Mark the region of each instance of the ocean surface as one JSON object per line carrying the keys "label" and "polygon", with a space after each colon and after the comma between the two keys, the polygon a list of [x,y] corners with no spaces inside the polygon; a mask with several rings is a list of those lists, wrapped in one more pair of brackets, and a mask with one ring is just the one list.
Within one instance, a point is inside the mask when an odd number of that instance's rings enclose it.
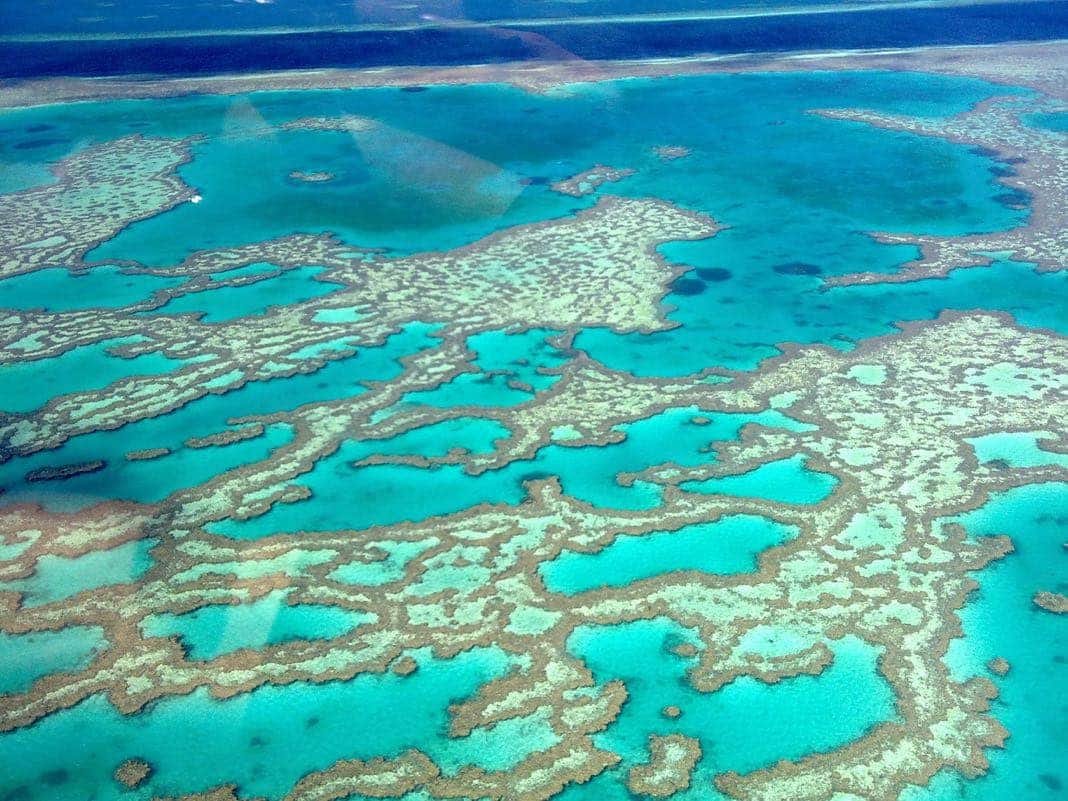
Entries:
{"label": "ocean surface", "polygon": [[703,54],[740,54],[978,44],[1068,38],[1068,1],[1028,0],[1021,2],[861,2],[822,3],[799,0],[787,3],[685,0],[675,3],[626,2],[574,3],[534,2],[441,4],[382,6],[376,3],[200,3],[79,3],[77,8],[40,1],[29,5],[6,0],[0,5],[0,77],[153,74],[182,76],[235,72],[323,68],[482,64],[524,60],[545,61],[684,57]]}
{"label": "ocean surface", "polygon": [[[724,226],[712,237],[667,239],[655,251],[671,268],[664,330],[649,332],[583,324],[571,332],[538,324],[464,333],[471,368],[436,386],[405,390],[380,412],[384,420],[436,410],[453,414],[387,437],[361,438],[346,430],[287,486],[304,494],[254,512],[227,507],[189,545],[229,549],[182,574],[209,598],[151,607],[171,578],[157,556],[188,533],[148,527],[133,540],[76,554],[43,551],[28,574],[0,574],[0,629],[0,711],[11,717],[22,695],[88,670],[129,642],[168,640],[183,656],[177,672],[254,665],[256,651],[348,642],[380,627],[383,607],[339,608],[325,590],[317,602],[288,578],[312,575],[381,602],[405,584],[409,608],[478,589],[493,574],[473,533],[454,564],[437,552],[450,522],[420,540],[389,536],[394,529],[485,508],[528,509],[536,482],[550,478],[588,514],[651,515],[675,502],[654,468],[704,469],[758,428],[770,437],[813,437],[819,426],[794,417],[788,400],[748,412],[681,402],[611,425],[608,442],[559,425],[531,451],[475,472],[468,460],[492,457],[512,433],[507,411],[550,402],[580,357],[631,377],[739,383],[802,345],[841,355],[950,312],[1004,312],[1020,327],[1068,337],[1067,274],[1002,251],[985,267],[900,283],[827,284],[854,271],[889,275],[920,254],[916,244],[882,242],[871,232],[945,238],[1008,231],[1031,221],[1033,195],[1000,182],[1020,168],[989,148],[812,113],[847,108],[939,122],[1006,95],[1031,109],[1030,126],[1064,137],[1064,110],[1039,108],[1036,89],[944,75],[880,70],[697,75],[571,83],[538,94],[503,84],[285,91],[82,102],[0,110],[0,194],[33,200],[35,190],[69,180],[57,163],[128,136],[188,141],[189,159],[174,170],[197,199],[126,220],[114,234],[84,241],[84,255],[0,279],[0,314],[55,315],[57,337],[66,314],[117,315],[157,332],[193,319],[206,336],[350,291],[323,262],[263,257],[183,273],[191,257],[299,234],[330,234],[374,264],[454,251],[522,226],[577,218],[608,196],[663,201]],[[581,59],[1047,39],[1068,35],[1066,2],[874,8],[839,14],[736,15],[767,4],[595,2],[568,13],[629,17],[600,27],[561,20],[561,3],[463,3],[463,18],[506,25],[450,29],[366,4],[206,4],[192,14],[168,4],[65,5],[4,3],[0,76],[193,74],[280,68],[473,63],[531,57],[531,30]],[[530,607],[493,641],[449,650],[447,639],[404,651],[419,668],[409,675],[381,668],[331,680],[300,675],[227,694],[193,681],[129,711],[99,689],[0,732],[0,801],[168,799],[232,784],[239,799],[284,799],[305,776],[342,760],[393,758],[414,747],[453,778],[469,767],[506,772],[562,738],[549,705],[450,737],[455,707],[492,681],[531,666],[513,644],[525,625],[538,637],[547,611]],[[744,774],[840,748],[904,719],[882,646],[849,631],[808,640],[765,619],[750,633],[776,656],[822,643],[830,664],[772,681],[745,674],[710,692],[692,683],[704,629],[653,612],[631,622],[578,625],[559,641],[560,654],[586,665],[598,690],[622,681],[628,694],[619,714],[589,738],[619,759],[592,778],[557,788],[560,801],[613,801],[648,796],[627,788],[628,771],[650,759],[649,736],[681,734],[700,744],[700,758],[676,800],[728,799],[714,779],[727,771]],[[83,428],[27,454],[10,433],[0,449],[0,514],[31,508],[43,532],[58,519],[90,530],[94,509],[153,516],[231,471],[281,459],[309,435],[292,413],[313,404],[355,403],[404,378],[414,359],[436,352],[448,323],[427,311],[372,342],[339,341],[302,357],[308,367],[230,387],[222,383],[174,408]],[[955,682],[989,678],[998,691],[990,712],[1011,734],[982,776],[949,767],[899,793],[906,801],[1057,801],[1068,793],[1068,639],[1064,618],[1031,602],[1039,591],[1064,593],[1068,484],[1045,473],[957,515],[924,512],[941,526],[962,525],[968,542],[1008,533],[1013,552],[970,574],[976,581],[943,661]],[[711,521],[614,531],[610,544],[576,543],[524,569],[563,605],[692,573],[745,586],[771,554],[805,541],[792,516],[739,510]],[[85,392],[85,409],[124,379],[178,376],[199,358],[172,348],[120,355],[146,338],[110,330],[47,358],[0,361],[0,423],[46,419],[57,399]],[[808,513],[851,490],[853,479],[812,455],[769,450],[772,455],[744,473],[692,476],[680,490]],[[1059,433],[1003,431],[963,446],[973,462],[1023,470],[1065,465],[1063,453],[1041,446]],[[78,606],[134,586],[147,614],[119,631],[110,612]],[[33,552],[41,531],[3,518],[0,568]],[[552,186],[598,164],[635,172],[575,197]],[[331,545],[284,550],[287,536],[346,537],[376,557],[339,563]],[[316,321],[352,325],[374,314],[372,298],[354,307],[323,306]],[[152,766],[149,777],[131,789],[112,776],[132,756]],[[285,125],[303,119],[370,119],[372,125],[333,129]],[[93,469],[50,481],[42,473],[100,462]],[[335,25],[357,28],[299,34],[273,29]],[[21,631],[32,610],[60,621]],[[700,13],[708,18],[658,21],[641,15]],[[206,446],[191,441],[221,432],[235,440]],[[253,418],[267,418],[261,434],[242,438]],[[1006,675],[990,675],[995,656],[1013,665]],[[419,788],[398,793],[411,801],[432,797]],[[106,202],[88,186],[85,205]],[[448,19],[453,4],[427,12]]]}

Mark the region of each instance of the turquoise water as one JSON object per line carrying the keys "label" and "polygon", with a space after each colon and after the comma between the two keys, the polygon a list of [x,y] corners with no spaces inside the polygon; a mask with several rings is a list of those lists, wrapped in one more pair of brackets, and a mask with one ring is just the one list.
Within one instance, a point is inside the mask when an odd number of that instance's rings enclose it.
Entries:
{"label": "turquoise water", "polygon": [[[642,375],[677,376],[713,367],[753,369],[786,341],[851,347],[860,339],[891,332],[895,321],[933,318],[945,309],[1001,308],[1025,325],[1068,331],[1065,276],[1011,261],[903,285],[823,288],[820,278],[858,270],[889,271],[917,254],[913,247],[880,245],[864,232],[877,230],[948,235],[1008,229],[1029,214],[998,201],[1005,165],[983,153],[953,144],[819,117],[810,109],[856,107],[923,116],[949,116],[1007,88],[972,80],[905,73],[806,73],[627,80],[566,87],[539,96],[503,86],[258,93],[254,95],[95,102],[0,112],[0,122],[19,136],[0,136],[0,192],[51,183],[47,165],[84,147],[131,133],[173,137],[204,134],[178,173],[203,199],[132,224],[88,255],[102,264],[77,277],[60,266],[0,281],[0,307],[62,311],[139,303],[185,279],[124,273],[116,263],[168,266],[203,248],[240,245],[298,232],[333,232],[354,247],[383,248],[386,258],[461,246],[509,226],[575,214],[604,194],[659,198],[711,215],[728,227],[710,240],[661,245],[665,259],[690,268],[665,299],[678,328],[648,335],[581,329],[573,345],[608,366]],[[500,770],[555,741],[543,715],[528,715],[458,739],[447,738],[448,706],[515,665],[497,649],[473,649],[446,660],[420,650],[415,674],[267,687],[220,702],[201,689],[124,717],[99,695],[0,738],[1,798],[23,801],[171,797],[237,781],[241,797],[282,798],[302,775],[335,762],[422,748],[449,772],[469,763]],[[572,354],[550,344],[558,330],[480,332],[467,340],[477,369],[431,391],[409,393],[383,415],[417,407],[464,408],[460,416],[386,440],[349,440],[293,482],[313,491],[310,500],[278,504],[262,517],[213,524],[213,533],[249,541],[279,532],[356,530],[454,512],[482,503],[520,504],[531,480],[556,476],[565,493],[598,509],[649,510],[662,503],[658,485],[619,478],[669,461],[693,468],[717,460],[716,443],[735,440],[746,423],[804,432],[809,428],[775,410],[742,415],[687,406],[617,426],[620,443],[572,447],[565,430],[534,454],[476,475],[467,465],[356,464],[374,455],[440,457],[459,447],[469,455],[491,454],[512,433],[491,415],[551,390]],[[768,685],[744,677],[709,695],[693,690],[684,675],[694,662],[670,651],[695,635],[659,618],[618,627],[581,627],[568,639],[568,649],[586,661],[599,685],[620,677],[630,696],[620,716],[596,741],[624,756],[621,766],[558,796],[565,801],[624,801],[626,769],[646,758],[648,734],[680,732],[699,739],[705,752],[685,801],[719,798],[711,778],[724,770],[747,771],[846,744],[895,714],[893,693],[878,671],[879,650],[851,637],[827,642],[836,659],[825,672]],[[438,346],[442,320],[426,320],[319,368],[201,398],[167,414],[76,437],[52,451],[0,463],[0,504],[34,501],[51,510],[77,511],[103,499],[153,503],[240,466],[268,460],[293,440],[284,422],[235,445],[190,448],[185,440],[236,428],[235,419],[362,395],[370,384],[397,377],[402,358]],[[1068,748],[1067,708],[1049,701],[1064,686],[1066,650],[1062,621],[1030,603],[1037,590],[1064,592],[1064,484],[1009,492],[963,520],[972,534],[1011,533],[1018,551],[979,575],[983,587],[962,614],[966,634],[946,657],[960,676],[987,675],[985,661],[999,654],[1014,664],[993,710],[1014,735],[987,778],[968,783],[946,774],[913,799],[1054,800],[1068,784],[1058,758]],[[548,590],[565,596],[687,570],[730,576],[754,571],[760,554],[795,537],[796,529],[762,518],[736,515],[671,531],[620,537],[598,554],[567,551],[539,568]],[[145,634],[177,637],[193,660],[209,659],[241,649],[357,634],[370,615],[289,603],[283,589],[254,602],[149,617]],[[106,353],[123,340],[110,340],[26,365],[0,365],[0,409],[28,414],[57,395],[103,387],[127,375],[165,373],[182,365],[155,353],[124,361]],[[145,577],[157,540],[147,539],[73,559],[45,555],[33,576],[0,587],[21,592],[27,608]],[[238,287],[217,287],[179,297],[149,314],[198,313],[206,325],[226,322],[336,291],[313,263]],[[0,692],[22,691],[38,676],[84,667],[103,642],[97,629],[73,627],[49,634],[0,635]],[[794,456],[736,476],[684,483],[688,491],[808,505],[824,500],[838,484]],[[328,577],[370,594],[394,581],[438,539],[408,543],[358,531],[356,541],[384,560],[331,567]],[[971,441],[979,460],[1019,466],[1065,463],[1028,433],[996,434]],[[433,563],[411,583],[412,596],[482,586],[482,568]],[[578,200],[552,192],[547,185],[598,163],[638,172]],[[374,119],[378,127],[357,132],[281,130],[278,125],[300,117],[346,114]],[[135,754],[156,768],[144,789],[121,793],[110,772]],[[28,470],[100,460],[103,470],[62,481],[26,484]],[[358,306],[321,313],[312,323],[350,323],[375,310]],[[665,163],[652,150],[661,144],[690,148],[690,156]],[[273,270],[265,261],[212,275],[216,280]],[[129,461],[125,454],[148,447],[171,449],[156,460]],[[1030,125],[1063,130],[1063,115],[1032,115]],[[289,174],[324,170],[330,181],[307,184]],[[669,703],[684,709],[675,722],[660,713]],[[344,338],[324,349],[350,349]]]}
{"label": "turquoise water", "polygon": [[[250,794],[277,799],[307,771],[324,768],[338,758],[396,754],[416,743],[446,765],[475,764],[498,769],[509,767],[530,749],[552,745],[536,716],[505,723],[460,740],[440,740],[446,703],[470,695],[481,683],[504,672],[508,663],[499,652],[482,649],[440,661],[416,652],[419,670],[404,678],[387,673],[316,686],[313,693],[303,684],[262,688],[236,698],[217,702],[198,690],[190,696],[159,701],[136,717],[120,716],[98,696],[0,739],[0,756],[9,767],[6,785],[31,801],[55,797],[55,793],[104,799],[131,797],[110,780],[110,772],[133,753],[150,762],[156,771],[135,797],[176,794],[235,780]],[[776,760],[847,742],[877,722],[893,718],[892,696],[874,671],[876,652],[854,640],[832,643],[836,663],[818,678],[802,677],[771,686],[743,678],[712,696],[696,693],[679,680],[689,661],[668,653],[668,646],[685,638],[678,628],[661,620],[610,628],[578,629],[568,647],[588,660],[599,683],[618,677],[625,679],[632,694],[619,721],[598,740],[634,761],[643,751],[646,733],[678,731],[700,738],[707,754],[701,768],[748,770]],[[685,714],[676,722],[666,721],[659,713],[665,703],[680,704]],[[829,708],[836,711],[833,731],[818,726]],[[620,777],[610,773],[588,789],[603,788]],[[352,709],[360,709],[361,726],[352,727]],[[70,743],[61,753],[53,747],[56,742]],[[40,779],[55,773],[51,784]]]}
{"label": "turquoise water", "polygon": [[130,376],[163,374],[184,366],[182,361],[169,358],[159,353],[150,353],[127,359],[110,355],[109,350],[138,341],[135,337],[108,340],[75,348],[55,358],[29,362],[0,364],[0,406],[4,412],[15,413],[31,411],[47,403],[49,399],[65,394],[101,389],[116,381]]}
{"label": "turquoise water", "polygon": [[[598,744],[622,754],[625,767],[646,758],[648,733],[682,733],[701,741],[703,755],[687,798],[724,798],[711,786],[712,775],[729,770],[746,772],[770,765],[779,759],[796,759],[814,752],[834,748],[858,737],[879,722],[895,719],[893,692],[877,672],[878,651],[853,637],[829,642],[835,661],[819,677],[801,676],[770,685],[743,676],[713,694],[697,693],[684,679],[685,671],[695,663],[696,657],[679,657],[670,651],[676,644],[693,640],[693,634],[670,621],[660,618],[616,627],[581,627],[569,638],[568,649],[585,658],[599,683],[618,678],[626,682],[630,695],[618,720],[603,734],[594,736]],[[560,797],[566,799],[629,797],[617,774],[609,773],[585,787],[572,787]],[[683,714],[675,720],[666,719],[660,711],[667,705],[679,706]]]}
{"label": "turquoise water", "polygon": [[[1023,798],[1045,801],[1063,800],[1068,777],[1063,756],[1068,750],[1068,709],[1063,689],[1068,679],[1068,637],[1063,618],[1039,608],[1030,601],[1035,593],[1043,590],[1068,594],[1068,557],[1063,546],[1068,519],[1068,484],[1054,483],[1028,486],[995,495],[983,508],[959,518],[971,536],[1009,535],[1015,546],[1015,551],[980,573],[981,587],[961,613],[965,637],[953,642],[946,660],[960,678],[976,675],[989,677],[998,687],[1001,695],[993,702],[992,711],[1011,733],[1004,750],[988,751],[992,767],[988,775],[976,781],[965,781],[955,774],[941,775],[929,789],[903,795],[904,801],[1012,801]],[[1012,667],[1005,677],[993,676],[984,665],[998,656],[1008,660]]]}
{"label": "turquoise water", "polygon": [[[933,317],[944,308],[1004,307],[1029,324],[1065,329],[1063,305],[1049,302],[1064,290],[1064,275],[1034,275],[1027,265],[998,266],[1008,272],[964,271],[948,280],[889,287],[852,287],[820,292],[818,276],[781,274],[774,267],[797,262],[814,265],[825,275],[857,269],[886,270],[914,255],[913,248],[879,245],[861,232],[874,229],[949,234],[1009,227],[1027,214],[997,203],[996,164],[987,156],[937,140],[893,133],[807,114],[810,108],[856,106],[919,115],[954,114],[995,89],[979,82],[909,73],[697,76],[665,82],[634,80],[586,85],[540,98],[499,86],[439,87],[413,94],[387,89],[346,92],[268,93],[246,96],[87,104],[79,117],[63,106],[7,112],[13,124],[47,123],[72,141],[86,143],[134,130],[174,136],[197,132],[209,135],[180,172],[205,198],[133,225],[91,255],[96,258],[123,257],[164,264],[202,247],[253,241],[298,230],[334,230],[359,245],[385,247],[398,254],[456,246],[508,225],[566,214],[595,201],[558,196],[543,185],[599,162],[636,167],[639,173],[601,192],[659,197],[711,214],[730,227],[709,241],[664,245],[668,258],[714,274],[698,294],[669,295],[682,328],[651,335],[618,335],[593,329],[580,333],[576,343],[610,366],[639,373],[680,374],[717,364],[750,369],[782,341],[846,342],[890,331],[895,320]],[[404,142],[368,145],[347,132],[279,131],[268,126],[306,115],[362,114],[516,176],[534,179],[504,208],[470,208],[449,193],[464,177],[434,176],[434,201],[393,198],[391,193],[420,191],[420,178],[406,172],[413,151],[426,149]],[[372,156],[378,160],[372,177],[292,187],[287,167],[309,169],[315,163],[355,168]],[[690,147],[691,157],[664,163],[650,151],[661,142]],[[1013,293],[997,290],[1011,280]],[[758,92],[762,103],[744,102]],[[523,135],[533,125],[539,136]]]}
{"label": "turquoise water", "polygon": [[103,630],[97,627],[71,626],[57,631],[37,632],[13,635],[0,632],[0,664],[4,668],[0,676],[0,693],[18,693],[27,691],[36,679],[54,673],[80,670],[88,666],[94,655],[105,647],[106,643],[103,637]]}
{"label": "turquoise water", "polygon": [[994,461],[1004,461],[1008,466],[1023,468],[1050,465],[1068,466],[1068,454],[1058,453],[1040,447],[1041,440],[1056,441],[1056,436],[1050,432],[1006,432],[987,435],[965,441],[973,446],[978,460],[982,463]]}
{"label": "turquoise water", "polygon": [[119,267],[105,265],[96,267],[83,274],[73,274],[68,270],[60,267],[40,270],[0,280],[0,308],[37,309],[60,312],[99,307],[117,308],[148,300],[156,291],[170,289],[181,284],[186,279],[153,275],[123,273]]}
{"label": "turquoise water", "polygon": [[[660,81],[642,79],[586,85],[540,97],[502,86],[434,87],[418,94],[382,89],[119,101],[7,111],[2,118],[6,127],[50,125],[49,137],[69,144],[48,149],[0,152],[26,169],[80,147],[133,132],[163,136],[206,135],[180,174],[204,199],[135,224],[91,254],[93,259],[131,258],[152,263],[172,263],[193,250],[260,240],[301,230],[334,231],[356,243],[404,252],[453,247],[505,226],[559,215],[594,202],[556,195],[543,184],[520,184],[520,177],[564,178],[597,163],[636,167],[640,173],[610,189],[631,196],[656,196],[713,213],[733,228],[708,244],[710,256],[767,268],[811,251],[826,272],[843,272],[856,263],[887,270],[903,258],[903,249],[876,246],[860,230],[904,230],[946,234],[1009,227],[1021,214],[996,203],[987,158],[945,143],[883,132],[807,114],[810,108],[853,106],[931,116],[952,114],[1001,89],[977,81],[916,74],[876,72],[706,76]],[[386,126],[378,132],[282,131],[268,126],[307,116],[345,114],[369,116]],[[664,164],[649,150],[660,143],[692,147],[692,157]],[[290,181],[289,172],[316,169],[334,171],[337,179],[316,185]],[[915,167],[906,172],[891,168],[902,161]]]}
{"label": "turquoise water", "polygon": [[[319,461],[313,471],[293,482],[311,489],[314,498],[303,502],[276,505],[266,515],[242,521],[227,520],[211,525],[209,530],[237,538],[251,538],[300,528],[311,531],[359,528],[408,520],[422,520],[435,515],[458,511],[485,500],[516,504],[524,495],[523,488],[505,471],[496,471],[477,479],[466,475],[462,465],[439,465],[428,469],[402,464],[386,464],[357,467],[353,464],[377,452],[418,453],[425,455],[443,455],[453,447],[463,447],[475,454],[491,452],[493,440],[507,435],[507,431],[494,422],[471,418],[467,420],[437,424],[431,433],[420,428],[396,438],[384,447],[378,442],[347,442],[334,454]],[[431,442],[432,454],[416,449]]]}
{"label": "turquoise water", "polygon": [[[163,457],[149,460],[128,461],[121,452],[108,459],[103,469],[74,476],[61,481],[27,483],[15,477],[16,471],[25,470],[28,463],[57,460],[53,453],[26,460],[12,460],[0,466],[0,475],[11,476],[5,494],[0,497],[0,503],[36,502],[51,510],[73,512],[106,498],[116,498],[150,503],[161,500],[178,490],[199,485],[230,469],[262,460],[292,439],[292,427],[283,423],[268,426],[263,435],[229,444],[197,448],[181,447]],[[95,433],[78,438],[60,450],[61,454],[72,455],[82,448],[87,449],[108,435]],[[100,449],[93,451],[99,457]]]}
{"label": "turquoise water", "polygon": [[[310,686],[302,683],[267,687],[223,701],[214,700],[204,691],[157,702],[137,716],[122,716],[98,695],[71,709],[56,713],[35,725],[0,737],[0,763],[5,764],[5,788],[27,801],[53,801],[58,797],[109,800],[177,795],[233,781],[240,783],[243,795],[279,800],[305,773],[326,768],[338,759],[394,756],[415,745],[448,762],[507,764],[522,756],[527,743],[538,745],[538,731],[529,732],[530,721],[499,727],[490,735],[457,742],[442,739],[447,704],[471,695],[483,683],[506,672],[508,660],[496,649],[478,649],[441,661],[424,652],[414,653],[420,669],[405,678],[388,673]],[[134,754],[153,764],[156,773],[133,795],[111,779],[113,769]],[[50,785],[41,777],[60,773]],[[358,710],[358,725],[354,725],[354,710]]]}
{"label": "turquoise water", "polygon": [[1068,111],[1028,114],[1023,116],[1024,121],[1031,126],[1044,129],[1060,132],[1068,132]]}
{"label": "turquoise water", "polygon": [[[1064,275],[1031,275],[1029,266],[1009,267],[1009,275],[970,270],[945,281],[890,287],[853,287],[821,293],[818,276],[784,275],[774,267],[797,262],[816,266],[824,276],[856,269],[887,270],[915,255],[912,248],[878,245],[862,232],[872,230],[949,234],[1010,227],[1026,214],[997,203],[996,164],[989,157],[943,142],[808,115],[810,108],[855,106],[909,114],[952,114],[995,90],[977,81],[888,73],[697,76],[665,82],[634,80],[584,86],[539,98],[502,86],[436,87],[414,95],[390,89],[316,92],[86,104],[79,116],[62,106],[5,113],[12,123],[55,125],[55,136],[84,144],[135,131],[164,135],[208,134],[180,173],[205,199],[134,224],[90,255],[94,258],[135,258],[150,264],[172,263],[196,249],[255,241],[296,231],[336,231],[354,244],[389,248],[394,255],[457,246],[506,226],[568,214],[595,201],[558,196],[544,185],[599,163],[634,167],[638,174],[600,190],[638,197],[660,197],[711,214],[730,227],[709,241],[664,245],[668,258],[704,271],[727,269],[728,277],[700,281],[701,293],[668,297],[683,328],[657,334],[622,336],[592,329],[581,333],[576,343],[610,366],[639,373],[681,374],[716,364],[750,369],[780,341],[844,342],[888,332],[893,321],[933,317],[943,308],[1006,308],[1033,324],[1065,329],[1063,305],[1049,302],[1064,290]],[[278,130],[268,126],[302,116],[349,113],[372,117],[402,136]],[[339,172],[334,182],[294,185],[287,174],[319,164]],[[413,173],[412,152],[456,166],[429,178]],[[662,163],[650,149],[664,142],[692,148],[690,157]],[[498,196],[511,177],[533,180],[505,204]],[[487,187],[488,200],[469,185],[473,174]],[[997,290],[1012,280],[1012,294]],[[745,101],[758,92],[761,104]]]}
{"label": "turquoise water", "polygon": [[570,595],[604,586],[622,586],[643,579],[675,571],[692,570],[715,574],[726,574],[752,572],[757,568],[757,556],[761,551],[797,536],[796,528],[755,516],[737,515],[726,517],[714,522],[695,524],[673,531],[653,532],[637,536],[622,535],[601,551],[593,554],[565,551],[553,560],[541,564],[540,571],[548,590]]}
{"label": "turquoise water", "polygon": [[[647,335],[618,335],[602,329],[585,329],[574,343],[610,366],[641,375],[680,375],[696,372],[711,363],[739,369],[753,369],[763,359],[778,353],[774,345],[783,342],[825,342],[848,348],[858,339],[894,332],[893,321],[932,319],[945,309],[964,310],[980,308],[1008,310],[1021,324],[1068,332],[1068,308],[1057,300],[1068,290],[1068,277],[1063,273],[1037,273],[1031,265],[998,260],[992,268],[954,271],[946,280],[934,279],[895,285],[862,285],[822,290],[818,277],[746,275],[733,290],[713,288],[695,298],[667,297],[680,308],[671,317],[683,324],[681,329]],[[750,305],[760,299],[759,313]]]}

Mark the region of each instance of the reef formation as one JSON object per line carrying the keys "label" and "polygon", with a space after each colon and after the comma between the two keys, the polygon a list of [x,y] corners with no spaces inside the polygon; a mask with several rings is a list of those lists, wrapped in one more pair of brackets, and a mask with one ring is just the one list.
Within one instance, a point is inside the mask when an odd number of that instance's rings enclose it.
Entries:
{"label": "reef formation", "polygon": [[[374,349],[416,322],[432,326],[431,345],[402,356],[395,377],[361,382],[351,394],[242,417],[184,444],[196,450],[264,439],[281,425],[292,435],[260,460],[230,468],[152,503],[110,499],[68,512],[21,502],[0,507],[0,583],[30,579],[44,558],[76,559],[151,539],[151,565],[141,577],[30,605],[18,589],[0,590],[0,627],[8,636],[94,626],[106,643],[82,668],[43,675],[23,691],[0,695],[0,731],[11,733],[101,694],[128,716],[155,701],[205,688],[219,700],[299,681],[314,686],[389,671],[405,682],[418,675],[428,653],[441,660],[491,646],[509,657],[511,668],[448,709],[448,737],[461,738],[522,718],[545,720],[552,742],[501,771],[469,765],[450,771],[418,748],[370,759],[345,759],[307,774],[286,793],[286,801],[401,797],[417,790],[439,799],[489,798],[542,801],[619,765],[623,758],[599,742],[629,701],[624,681],[600,682],[568,645],[576,629],[667,619],[693,635],[674,651],[693,689],[710,694],[745,676],[770,684],[827,670],[842,639],[854,637],[878,649],[878,670],[894,693],[896,714],[841,748],[713,779],[719,792],[750,801],[890,800],[948,768],[973,778],[988,770],[987,753],[1010,735],[989,709],[997,688],[988,678],[956,679],[944,659],[979,570],[1013,550],[1010,536],[971,538],[952,518],[983,506],[991,494],[1027,484],[1068,480],[1064,466],[984,463],[970,441],[1000,432],[1061,431],[1068,412],[1068,341],[1053,331],[1024,327],[1003,312],[952,312],[843,349],[786,343],[754,372],[714,369],[681,378],[645,378],[609,369],[572,345],[583,327],[650,333],[672,327],[664,297],[682,269],[656,250],[662,243],[707,239],[721,230],[716,220],[659,199],[600,195],[594,206],[570,216],[509,228],[457,249],[394,257],[325,235],[298,234],[239,247],[200,251],[171,267],[124,263],[127,273],[186,279],[131,306],[70,311],[4,310],[0,316],[0,362],[31,363],[118,338],[111,355],[131,359],[155,353],[180,363],[175,369],[55,397],[38,410],[0,415],[0,459],[6,462],[59,448],[78,436],[114,430],[263,382],[309,374]],[[638,510],[600,508],[568,494],[557,476],[530,475],[518,503],[486,503],[431,517],[345,530],[287,530],[246,540],[225,535],[215,527],[311,502],[315,493],[300,480],[351,441],[367,445],[358,467],[457,468],[473,479],[530,459],[550,445],[577,449],[621,443],[627,424],[684,409],[701,431],[720,415],[778,414],[774,421],[745,423],[735,438],[708,432],[700,465],[664,461],[616,476],[619,486],[649,488],[657,503]],[[2,277],[20,276],[59,262],[82,272],[96,267],[85,255],[128,224],[196,199],[176,171],[191,158],[191,141],[131,136],[87,149],[57,164],[50,185],[0,196]],[[861,111],[818,111],[825,116],[995,149],[1019,168],[1002,181],[1034,198],[1027,226],[1003,233],[941,238],[878,234],[880,241],[916,244],[922,255],[896,273],[860,273],[823,279],[829,284],[911,281],[989,262],[991,252],[1007,252],[1048,272],[1065,269],[1063,138],[1021,124],[1034,103],[1004,96],[948,121],[898,118]],[[567,595],[549,590],[541,567],[567,553],[599,554],[623,536],[642,536],[743,514],[790,526],[797,536],[760,553],[755,571],[725,575],[684,569]],[[286,605],[361,614],[360,625],[325,639],[297,639],[195,659],[179,636],[152,635],[150,621],[254,603],[280,593]],[[547,389],[510,377],[527,399],[509,406],[412,404],[410,398],[479,374],[472,336],[545,330],[561,362],[537,372]],[[219,323],[165,308],[179,297],[254,281],[239,268],[268,261],[275,275],[313,263],[334,292]],[[665,798],[692,786],[703,748],[697,739],[676,733],[649,737],[647,762],[629,767],[627,786],[636,794]],[[728,483],[788,462],[828,477],[828,493],[807,503],[734,494]],[[487,451],[397,452],[396,438],[469,418],[495,423],[504,432]],[[634,173],[598,165],[552,187],[578,197]],[[345,568],[383,564],[398,550],[410,554],[397,573],[376,584],[345,580]],[[346,117],[295,119],[290,128],[374,133],[375,121]],[[152,779],[153,767],[133,752],[113,767],[115,780],[133,789]],[[31,471],[26,479],[56,482],[105,467],[97,461]],[[238,787],[226,785],[185,796],[186,801],[244,799]],[[171,448],[146,440],[126,460],[164,459]],[[1049,590],[1033,598],[1042,611],[1064,613],[1064,596]],[[1050,454],[1068,451],[1062,432],[1040,444]],[[794,643],[782,652],[758,646],[769,635]],[[686,720],[686,709],[669,705],[665,720]],[[662,147],[661,159],[684,158],[683,148]],[[1010,667],[1001,659],[989,671],[1002,677]]]}

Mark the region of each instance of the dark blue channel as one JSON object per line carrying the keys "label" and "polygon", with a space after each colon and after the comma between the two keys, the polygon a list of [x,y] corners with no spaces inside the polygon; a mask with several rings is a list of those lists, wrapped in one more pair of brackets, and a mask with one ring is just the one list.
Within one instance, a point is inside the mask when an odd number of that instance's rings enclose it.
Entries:
{"label": "dark blue channel", "polygon": [[212,35],[167,38],[148,35],[129,38],[40,41],[10,41],[0,44],[0,78],[70,75],[93,76],[150,74],[171,76],[332,67],[450,65],[575,57],[586,60],[691,56],[695,54],[720,54],[977,44],[1068,38],[1068,0],[1047,2],[1003,3],[950,7],[905,8],[706,20],[583,24],[556,22],[520,27],[439,27],[399,30]]}

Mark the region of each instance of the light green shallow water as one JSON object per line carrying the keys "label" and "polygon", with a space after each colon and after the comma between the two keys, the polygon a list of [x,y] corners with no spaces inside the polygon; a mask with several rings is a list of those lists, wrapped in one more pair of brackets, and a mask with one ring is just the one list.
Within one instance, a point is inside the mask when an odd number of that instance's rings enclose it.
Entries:
{"label": "light green shallow water", "polygon": [[132,582],[140,578],[150,569],[152,562],[150,551],[158,542],[154,539],[142,539],[104,550],[92,552],[79,557],[69,557],[45,555],[38,560],[36,570],[32,576],[0,584],[0,589],[16,590],[23,593],[23,605],[27,607],[61,601],[78,593],[115,584]]}
{"label": "light green shallow water", "polygon": [[15,693],[27,691],[35,680],[49,674],[83,669],[88,666],[93,654],[105,645],[101,628],[72,626],[58,631],[29,633],[14,635],[0,632],[0,663],[5,667],[0,677],[0,693]]}

